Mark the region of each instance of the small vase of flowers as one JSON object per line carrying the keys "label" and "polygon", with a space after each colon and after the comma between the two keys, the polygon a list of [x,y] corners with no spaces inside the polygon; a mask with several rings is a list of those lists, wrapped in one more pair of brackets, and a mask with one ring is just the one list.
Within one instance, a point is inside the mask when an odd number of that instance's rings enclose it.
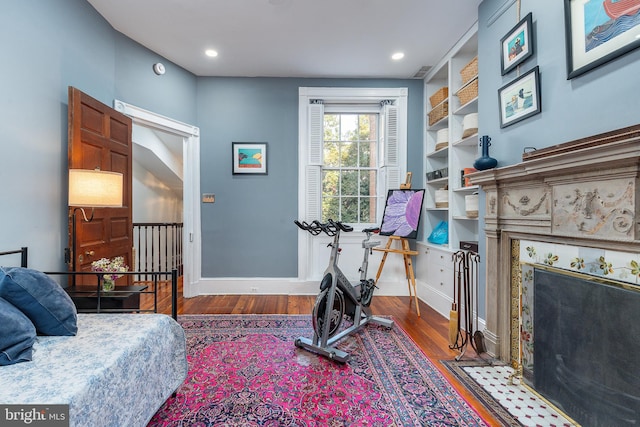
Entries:
{"label": "small vase of flowers", "polygon": [[119,256],[112,259],[102,258],[91,263],[92,271],[96,272],[105,273],[102,277],[102,291],[106,292],[111,291],[115,288],[115,280],[123,276],[117,273],[127,272],[129,267],[125,264],[123,256]]}

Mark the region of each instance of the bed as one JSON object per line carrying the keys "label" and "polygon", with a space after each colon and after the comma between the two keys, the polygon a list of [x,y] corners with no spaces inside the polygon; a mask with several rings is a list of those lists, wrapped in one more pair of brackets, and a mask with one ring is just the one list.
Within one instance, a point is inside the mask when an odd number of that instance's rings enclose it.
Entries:
{"label": "bed", "polygon": [[[187,374],[186,348],[184,331],[172,316],[155,313],[77,313],[77,331],[75,336],[37,336],[32,346],[31,361],[0,366],[0,404],[29,405],[68,405],[69,426],[145,426],[160,407],[182,384]],[[18,252],[10,251],[0,255]]]}

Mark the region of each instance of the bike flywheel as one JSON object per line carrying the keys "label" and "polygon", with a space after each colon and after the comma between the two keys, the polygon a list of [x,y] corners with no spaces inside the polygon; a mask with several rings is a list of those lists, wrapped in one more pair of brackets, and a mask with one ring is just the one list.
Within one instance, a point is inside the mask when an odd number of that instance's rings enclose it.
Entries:
{"label": "bike flywheel", "polygon": [[[312,319],[313,327],[317,337],[322,337],[325,326],[325,318],[327,307],[327,301],[330,287],[322,291],[318,296],[314,306]],[[345,302],[343,293],[340,289],[336,289],[335,296],[333,302],[333,306],[330,314],[328,328],[329,328],[328,337],[331,337],[337,333],[340,328],[345,312]]]}

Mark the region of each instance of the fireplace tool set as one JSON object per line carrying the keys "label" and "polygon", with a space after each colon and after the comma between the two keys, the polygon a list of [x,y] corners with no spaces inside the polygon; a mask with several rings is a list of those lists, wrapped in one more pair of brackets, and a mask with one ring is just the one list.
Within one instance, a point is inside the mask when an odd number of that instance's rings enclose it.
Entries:
{"label": "fireplace tool set", "polygon": [[476,252],[459,250],[452,255],[454,266],[454,296],[450,314],[449,335],[449,348],[461,352],[454,360],[460,361],[469,344],[477,354],[482,358],[482,354],[487,352],[483,333],[478,329],[478,280],[479,276],[478,269],[480,258]]}

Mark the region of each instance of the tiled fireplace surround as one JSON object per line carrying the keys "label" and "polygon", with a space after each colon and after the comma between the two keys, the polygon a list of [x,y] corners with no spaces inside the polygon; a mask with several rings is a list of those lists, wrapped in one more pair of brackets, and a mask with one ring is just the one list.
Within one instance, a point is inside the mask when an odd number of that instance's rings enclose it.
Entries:
{"label": "tiled fireplace surround", "polygon": [[[640,254],[640,226],[637,216],[640,206],[640,125],[638,125],[554,146],[523,155],[523,162],[513,165],[474,173],[470,180],[482,188],[485,194],[484,228],[486,239],[486,274],[486,296],[488,308],[484,333],[488,352],[503,361],[520,364],[520,291],[522,280],[521,260],[520,241],[571,246],[632,254]],[[637,281],[637,270],[632,281]]]}

